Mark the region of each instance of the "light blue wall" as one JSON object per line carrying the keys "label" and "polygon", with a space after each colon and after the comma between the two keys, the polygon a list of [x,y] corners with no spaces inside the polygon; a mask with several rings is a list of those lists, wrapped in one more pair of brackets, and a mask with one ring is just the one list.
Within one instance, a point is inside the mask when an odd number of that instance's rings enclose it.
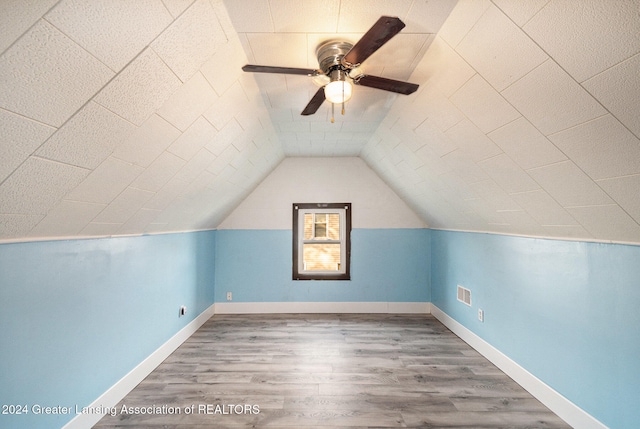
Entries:
{"label": "light blue wall", "polygon": [[[0,404],[82,407],[88,405],[213,303],[215,231],[122,238],[0,244]],[[38,416],[30,413],[22,416],[0,415],[0,428],[59,428],[75,416]],[[187,316],[178,318],[179,305],[187,305]]]}
{"label": "light blue wall", "polygon": [[[634,246],[551,240],[471,233],[432,231],[432,303],[471,330],[574,403],[611,428],[637,428],[640,416],[640,247]],[[472,289],[472,309],[456,300],[456,284]],[[477,318],[477,308],[485,310],[485,321],[481,324]]]}
{"label": "light blue wall", "polygon": [[[226,303],[226,291],[233,291],[234,302],[431,302],[589,413],[612,428],[633,428],[640,419],[638,403],[640,384],[640,246],[589,243],[419,229],[353,229],[352,234],[352,281],[291,281],[291,232],[286,230],[230,230],[125,238],[0,244],[0,403],[87,406],[214,301]],[[72,416],[29,416],[0,416],[0,428],[53,428],[63,426]],[[457,283],[473,290],[472,309],[456,301]],[[187,318],[177,318],[178,307],[183,304],[190,308]],[[477,308],[485,309],[485,323],[477,321]]]}
{"label": "light blue wall", "polygon": [[429,229],[352,229],[351,281],[292,281],[292,234],[290,230],[219,230],[217,237],[216,260],[216,302],[226,302],[226,292],[232,291],[234,302],[430,302],[430,289],[429,256],[430,252]]}

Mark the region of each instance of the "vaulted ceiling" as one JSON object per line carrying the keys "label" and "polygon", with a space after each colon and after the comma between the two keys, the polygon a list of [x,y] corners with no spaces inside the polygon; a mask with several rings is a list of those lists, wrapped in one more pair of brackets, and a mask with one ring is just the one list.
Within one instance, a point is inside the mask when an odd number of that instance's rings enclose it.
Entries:
{"label": "vaulted ceiling", "polygon": [[[360,156],[433,228],[480,231],[538,236],[640,243],[640,5],[638,1],[459,0],[171,0],[121,1],[105,0],[0,1],[0,240],[13,240],[151,233],[215,228],[286,156]],[[342,117],[337,110],[333,124],[328,102],[312,117],[299,114],[318,88],[307,76],[249,74],[241,71],[243,64],[317,68],[315,50],[320,41],[337,38],[354,42],[382,15],[399,16],[406,28],[364,63],[365,73],[418,83],[421,88],[409,97],[358,86]]]}

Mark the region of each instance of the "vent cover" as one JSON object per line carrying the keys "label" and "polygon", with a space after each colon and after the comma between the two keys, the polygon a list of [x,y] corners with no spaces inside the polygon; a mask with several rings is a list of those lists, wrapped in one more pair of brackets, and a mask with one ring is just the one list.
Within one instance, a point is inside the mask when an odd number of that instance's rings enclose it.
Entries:
{"label": "vent cover", "polygon": [[459,285],[457,287],[457,300],[469,306],[471,306],[471,292],[470,290]]}

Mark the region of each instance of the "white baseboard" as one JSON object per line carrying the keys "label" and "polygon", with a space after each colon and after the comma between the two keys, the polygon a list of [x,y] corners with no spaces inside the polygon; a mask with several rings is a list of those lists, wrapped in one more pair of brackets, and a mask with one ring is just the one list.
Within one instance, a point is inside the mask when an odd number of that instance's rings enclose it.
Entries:
{"label": "white baseboard", "polygon": [[426,314],[430,313],[430,303],[426,302],[311,302],[248,302],[240,303],[224,302],[215,304],[215,314],[257,314],[280,313],[381,313],[398,314],[403,313],[422,314]]}
{"label": "white baseboard", "polygon": [[[87,407],[92,409],[109,408],[116,406],[122,399],[187,339],[195,332],[210,318],[214,315],[215,304],[209,307],[167,341],[110,388]],[[105,414],[98,414],[88,413],[86,414],[79,414],[64,426],[62,429],[84,429],[89,428],[96,424]]]}
{"label": "white baseboard", "polygon": [[431,314],[435,317],[455,334],[485,357],[561,418],[573,427],[583,429],[607,429],[609,428],[586,412],[539,379],[467,328],[445,313],[436,306],[431,303]]}

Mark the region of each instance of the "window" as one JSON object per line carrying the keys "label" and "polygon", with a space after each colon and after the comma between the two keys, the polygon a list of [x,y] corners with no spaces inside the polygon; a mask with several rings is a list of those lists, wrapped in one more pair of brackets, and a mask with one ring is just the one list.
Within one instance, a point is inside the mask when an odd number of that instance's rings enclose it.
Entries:
{"label": "window", "polygon": [[351,207],[350,203],[306,203],[302,204],[293,204],[293,280],[350,280],[350,275],[349,263],[350,259]]}

